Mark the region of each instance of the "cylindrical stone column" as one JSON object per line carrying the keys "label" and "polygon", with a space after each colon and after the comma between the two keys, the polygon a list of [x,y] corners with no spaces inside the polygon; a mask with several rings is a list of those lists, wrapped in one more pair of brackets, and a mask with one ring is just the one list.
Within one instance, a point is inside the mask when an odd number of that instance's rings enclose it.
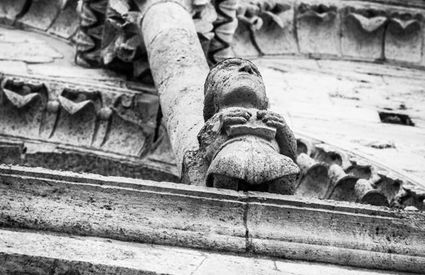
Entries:
{"label": "cylindrical stone column", "polygon": [[160,101],[172,147],[175,153],[178,167],[180,172],[184,155],[187,151],[198,149],[197,135],[204,123],[203,118],[203,87],[209,68],[196,33],[194,24],[190,15],[183,7],[174,2],[157,2],[146,9],[141,25],[143,38],[147,50],[150,66],[154,81],[159,93]]}

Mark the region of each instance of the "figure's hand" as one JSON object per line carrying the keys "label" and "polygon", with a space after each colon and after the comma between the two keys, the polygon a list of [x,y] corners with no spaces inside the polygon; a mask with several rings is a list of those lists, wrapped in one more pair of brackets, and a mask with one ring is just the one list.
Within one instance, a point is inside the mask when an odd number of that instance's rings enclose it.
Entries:
{"label": "figure's hand", "polygon": [[226,130],[227,130],[229,126],[234,125],[240,124],[244,124],[248,122],[252,115],[247,109],[243,108],[228,108],[230,109],[223,110],[221,116],[221,123],[222,125],[221,129]]}
{"label": "figure's hand", "polygon": [[267,126],[272,127],[277,129],[286,127],[286,123],[282,115],[279,114],[271,111],[263,110],[261,110],[257,112],[257,119],[262,120]]}
{"label": "figure's hand", "polygon": [[257,111],[257,119],[259,119],[267,125],[267,126],[275,128],[277,130],[276,135],[276,139],[279,145],[281,150],[281,154],[283,154],[291,158],[295,161],[296,155],[296,140],[291,129],[289,128],[282,115],[271,111],[263,110]]}

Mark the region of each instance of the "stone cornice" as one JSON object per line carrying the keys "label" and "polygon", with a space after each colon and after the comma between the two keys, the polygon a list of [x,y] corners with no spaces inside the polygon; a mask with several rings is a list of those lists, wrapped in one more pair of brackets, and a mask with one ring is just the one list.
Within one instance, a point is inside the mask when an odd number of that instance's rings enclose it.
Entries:
{"label": "stone cornice", "polygon": [[[170,153],[167,157],[168,161],[161,161],[161,156],[157,155],[155,150],[169,147],[165,130],[158,120],[159,101],[158,96],[150,92],[138,91],[122,87],[131,83],[121,83],[118,79],[109,78],[101,83],[85,79],[61,77],[50,77],[8,74],[1,74],[0,79],[2,85],[0,89],[1,107],[1,121],[2,127],[0,131],[1,140],[0,148],[4,153],[3,162],[25,165],[48,167],[78,171],[94,172],[102,174],[135,177],[141,177],[145,174],[150,178],[157,176],[164,179],[177,180],[177,172]],[[118,169],[110,169],[114,164]]]}
{"label": "stone cornice", "polygon": [[[260,1],[265,5],[253,4],[249,1],[242,1],[240,6],[245,7],[236,15],[239,19],[239,24],[232,47],[237,56],[280,55],[300,55],[320,59],[334,59],[357,60],[372,62],[385,62],[407,66],[418,67],[424,67],[425,61],[423,51],[424,29],[424,4],[418,1],[405,1],[401,2],[389,1],[325,1],[305,0],[285,2],[279,1],[273,2],[276,7],[281,6],[280,10],[267,5],[268,1]],[[256,15],[246,11],[260,5]]]}
{"label": "stone cornice", "polygon": [[401,271],[422,272],[425,267],[425,217],[423,213],[405,211],[348,203],[300,199],[296,197],[250,192],[246,193],[182,185],[164,182],[156,182],[70,173],[28,168],[1,166],[0,171],[1,184],[0,225],[4,227],[23,228],[61,232],[74,234],[107,237],[120,240],[154,243],[241,253],[276,256],[291,259],[324,262],[369,268],[388,269]]}

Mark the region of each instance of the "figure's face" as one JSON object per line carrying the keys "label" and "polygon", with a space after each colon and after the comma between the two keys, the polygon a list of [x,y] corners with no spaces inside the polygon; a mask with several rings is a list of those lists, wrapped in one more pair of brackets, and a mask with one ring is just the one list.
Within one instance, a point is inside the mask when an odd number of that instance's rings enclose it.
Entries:
{"label": "figure's face", "polygon": [[236,59],[227,65],[222,69],[218,70],[214,78],[216,82],[217,88],[216,103],[219,109],[222,109],[228,107],[241,107],[263,109],[267,106],[267,101],[264,84],[258,69],[251,63],[240,59]]}

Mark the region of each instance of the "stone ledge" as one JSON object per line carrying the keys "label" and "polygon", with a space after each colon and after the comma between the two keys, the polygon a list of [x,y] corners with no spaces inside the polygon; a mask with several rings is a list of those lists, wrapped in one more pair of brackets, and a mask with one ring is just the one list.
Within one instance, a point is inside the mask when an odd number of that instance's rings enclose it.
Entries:
{"label": "stone ledge", "polygon": [[[341,266],[255,257],[246,257],[229,254],[220,254],[212,252],[157,245],[129,243],[107,239],[61,235],[38,232],[0,230],[0,273],[12,272],[31,273],[35,271],[39,273],[70,274],[196,274],[280,274],[311,274],[311,272],[327,274],[343,274],[347,275],[370,274],[382,274],[382,272]],[[391,272],[386,274],[396,274]]]}
{"label": "stone ledge", "polygon": [[370,268],[415,272],[422,272],[425,267],[425,214],[418,212],[395,211],[385,208],[348,203],[301,199],[296,197],[251,192],[246,193],[159,182],[52,171],[36,168],[9,167],[2,165],[0,169],[0,226],[11,228],[23,228],[111,238],[126,241],[161,244],[204,249],[280,257],[289,259],[315,261]]}

